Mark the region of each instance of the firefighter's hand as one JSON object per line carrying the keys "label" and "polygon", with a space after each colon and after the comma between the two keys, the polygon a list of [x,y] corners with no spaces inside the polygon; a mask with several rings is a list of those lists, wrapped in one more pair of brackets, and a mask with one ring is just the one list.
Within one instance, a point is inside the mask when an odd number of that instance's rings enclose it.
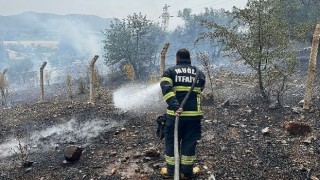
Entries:
{"label": "firefighter's hand", "polygon": [[175,114],[176,116],[180,116],[183,111],[182,107],[181,109],[180,107],[179,109],[175,111]]}

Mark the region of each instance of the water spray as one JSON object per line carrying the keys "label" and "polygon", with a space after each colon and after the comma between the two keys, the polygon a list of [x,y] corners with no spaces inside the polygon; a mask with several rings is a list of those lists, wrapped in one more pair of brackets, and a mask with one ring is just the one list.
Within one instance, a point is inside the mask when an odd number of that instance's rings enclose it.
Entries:
{"label": "water spray", "polygon": [[150,85],[144,84],[132,84],[123,86],[115,91],[114,90],[113,96],[113,100],[114,104],[116,107],[126,111],[137,111],[141,112],[142,109],[152,109],[157,110],[155,109],[163,108],[164,103],[163,102],[159,97],[159,93],[161,93],[160,88],[159,82]]}

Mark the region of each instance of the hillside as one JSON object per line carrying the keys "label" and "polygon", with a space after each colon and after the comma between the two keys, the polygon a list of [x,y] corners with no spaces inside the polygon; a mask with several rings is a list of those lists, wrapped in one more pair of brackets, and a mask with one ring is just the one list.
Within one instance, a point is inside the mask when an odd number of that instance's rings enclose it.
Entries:
{"label": "hillside", "polygon": [[20,40],[46,39],[52,39],[56,38],[59,34],[63,34],[64,31],[69,27],[75,27],[80,28],[90,33],[95,33],[100,34],[100,31],[106,29],[110,24],[112,19],[106,18],[102,18],[97,16],[91,15],[72,14],[66,15],[59,15],[47,13],[26,12],[16,15],[4,16],[0,16],[0,28],[1,40],[5,41]]}

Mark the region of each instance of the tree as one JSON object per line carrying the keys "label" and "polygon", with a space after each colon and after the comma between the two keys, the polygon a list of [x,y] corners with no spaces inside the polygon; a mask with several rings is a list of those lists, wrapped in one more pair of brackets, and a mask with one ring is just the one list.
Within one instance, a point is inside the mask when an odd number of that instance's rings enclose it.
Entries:
{"label": "tree", "polygon": [[160,26],[147,19],[147,17],[142,15],[141,13],[137,14],[136,13],[131,16],[130,15],[125,19],[121,20],[117,19],[114,19],[111,24],[110,29],[106,29],[103,33],[105,35],[104,46],[105,56],[104,54],[105,62],[108,66],[128,64],[132,66],[134,70],[136,78],[141,79],[146,73],[147,67],[155,65],[156,55],[159,49],[159,45],[162,45],[165,35]]}
{"label": "tree", "polygon": [[[287,20],[288,22],[287,26],[283,28],[290,28],[292,32],[290,35],[290,38],[295,40],[307,42],[311,45],[314,31],[316,24],[320,23],[320,5],[318,0],[272,0],[275,8],[281,9],[280,14],[282,18]],[[318,50],[317,61],[320,61],[320,52]]]}
{"label": "tree", "polygon": [[287,26],[284,28],[290,28],[292,32],[290,35],[293,38],[301,40],[301,39],[305,40],[309,40],[312,35],[315,28],[315,24],[320,23],[320,8],[319,1],[317,0],[272,0],[272,5],[273,3],[274,8],[280,9],[279,13],[282,18],[287,20],[289,24],[284,24]]}
{"label": "tree", "polygon": [[170,36],[171,44],[176,44],[181,47],[181,43],[185,47],[194,47],[197,49],[196,52],[201,52],[205,51],[209,53],[210,57],[215,58],[219,58],[222,47],[222,44],[213,41],[205,40],[200,42],[194,43],[200,34],[209,31],[201,25],[201,21],[214,21],[220,24],[226,25],[233,17],[226,13],[222,9],[218,10],[212,8],[206,7],[203,12],[197,14],[193,14],[191,10],[187,8],[182,10],[178,12],[178,16],[184,21],[184,25],[175,29]]}
{"label": "tree", "polygon": [[10,82],[14,82],[18,84],[23,84],[23,85],[27,84],[27,83],[32,86],[32,85],[28,83],[32,83],[31,82],[30,80],[34,79],[37,75],[37,71],[33,71],[34,64],[31,59],[25,58],[27,59],[22,59],[14,60],[9,63],[8,77]]}
{"label": "tree", "polygon": [[[279,15],[277,9],[272,6],[271,1],[263,0],[248,0],[247,7],[241,10],[234,7],[233,11],[230,13],[233,15],[234,21],[227,26],[219,25],[217,22],[207,21],[203,24],[208,28],[212,30],[212,32],[202,34],[201,38],[208,38],[212,40],[218,40],[225,45],[224,50],[232,52],[235,51],[238,56],[256,72],[257,75],[259,91],[261,95],[265,100],[269,100],[271,93],[276,85],[285,86],[283,83],[277,83],[280,81],[287,81],[289,76],[293,73],[294,66],[295,64],[293,52],[288,50],[289,40],[289,30],[281,27],[286,23]],[[285,90],[285,88],[280,88],[281,90]]]}
{"label": "tree", "polygon": [[201,53],[197,53],[197,59],[200,63],[204,69],[205,73],[206,73],[207,79],[209,79],[211,94],[209,97],[212,99],[213,99],[214,90],[213,85],[213,79],[211,69],[212,71],[212,65],[210,61],[208,53],[204,52],[199,52]]}

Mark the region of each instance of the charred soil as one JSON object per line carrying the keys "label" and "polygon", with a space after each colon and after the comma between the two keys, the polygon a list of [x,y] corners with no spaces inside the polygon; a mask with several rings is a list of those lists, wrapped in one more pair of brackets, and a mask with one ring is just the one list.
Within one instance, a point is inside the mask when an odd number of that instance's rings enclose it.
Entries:
{"label": "charred soil", "polygon": [[[114,107],[112,100],[112,91],[105,90],[102,96],[94,105],[86,102],[86,95],[70,100],[62,98],[43,103],[24,104],[0,110],[0,147],[4,153],[6,149],[7,155],[2,155],[1,162],[0,179],[98,179],[161,179],[160,170],[164,165],[164,144],[156,136],[157,123],[155,121],[156,117],[161,114],[164,110],[143,110],[138,113],[122,111]],[[224,98],[203,102],[203,108],[205,116],[202,122],[202,138],[198,144],[196,165],[200,167],[201,173],[197,179],[249,179],[312,179],[320,178],[320,144],[319,125],[320,109],[315,103],[309,111],[298,111],[294,110],[295,105],[301,100],[301,96],[291,96],[290,105],[279,107],[272,107],[256,98],[237,101],[231,100],[229,104],[223,103]],[[283,126],[284,121],[294,121],[307,124],[311,127],[312,132],[302,136],[292,135],[285,130]],[[24,138],[26,149],[27,158],[23,159],[20,151],[16,150],[11,151],[3,147],[12,139],[18,139],[22,137],[35,137],[34,134],[38,134],[40,138],[36,140]],[[65,162],[63,150],[67,145],[77,145],[84,148],[82,155],[78,161],[71,163]],[[64,136],[76,137],[70,139],[60,136],[58,132],[40,136],[43,130],[49,131],[51,127],[65,127],[71,119],[75,120],[68,126],[77,128],[65,132]],[[96,133],[93,137],[80,136],[81,132],[91,128]],[[33,162],[29,167],[21,167],[22,160]],[[12,141],[11,147],[18,147],[20,141]],[[98,122],[93,128],[86,122]],[[103,127],[96,131],[97,126]],[[51,139],[57,141],[52,144]]]}

